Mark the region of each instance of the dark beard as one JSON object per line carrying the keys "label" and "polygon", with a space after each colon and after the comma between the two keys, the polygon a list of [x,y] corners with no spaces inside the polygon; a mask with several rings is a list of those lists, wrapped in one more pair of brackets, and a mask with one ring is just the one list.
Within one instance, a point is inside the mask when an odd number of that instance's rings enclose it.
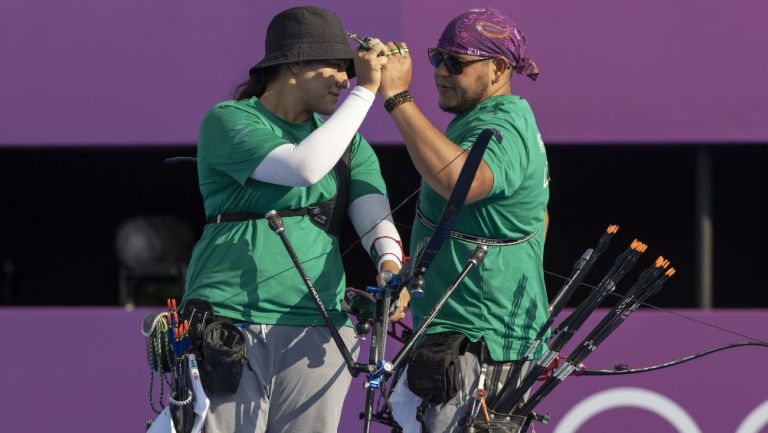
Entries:
{"label": "dark beard", "polygon": [[477,91],[462,95],[458,103],[450,106],[444,106],[443,104],[439,104],[439,106],[443,111],[454,114],[461,114],[470,110],[473,108],[484,99],[485,99],[489,84],[483,81],[479,78],[477,82],[478,86]]}

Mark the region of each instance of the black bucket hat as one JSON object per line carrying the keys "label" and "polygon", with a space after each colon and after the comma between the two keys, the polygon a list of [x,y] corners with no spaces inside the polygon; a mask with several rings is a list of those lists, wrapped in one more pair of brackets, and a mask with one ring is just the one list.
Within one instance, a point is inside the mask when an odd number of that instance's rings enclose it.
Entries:
{"label": "black bucket hat", "polygon": [[287,9],[274,17],[267,28],[265,47],[265,57],[258,63],[250,69],[249,73],[253,75],[259,72],[263,68],[270,66],[301,61],[331,59],[350,59],[347,75],[352,79],[355,75],[353,59],[353,51],[350,45],[340,19],[335,13],[322,8],[310,6]]}

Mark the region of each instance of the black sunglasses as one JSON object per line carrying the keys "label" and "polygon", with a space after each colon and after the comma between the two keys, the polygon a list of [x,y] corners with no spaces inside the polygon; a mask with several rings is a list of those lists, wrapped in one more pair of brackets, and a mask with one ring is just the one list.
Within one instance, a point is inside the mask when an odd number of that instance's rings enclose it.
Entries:
{"label": "black sunglasses", "polygon": [[464,61],[454,55],[445,53],[435,48],[430,48],[428,51],[429,60],[434,68],[438,68],[441,64],[445,65],[448,72],[453,75],[458,75],[462,73],[465,66],[484,61],[494,59],[492,58],[484,58],[466,61]]}

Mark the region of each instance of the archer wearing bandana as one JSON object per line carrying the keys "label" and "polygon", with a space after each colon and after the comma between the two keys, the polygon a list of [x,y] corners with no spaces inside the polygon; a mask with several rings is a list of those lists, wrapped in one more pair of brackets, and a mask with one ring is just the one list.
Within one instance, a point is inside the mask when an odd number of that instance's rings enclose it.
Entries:
{"label": "archer wearing bandana", "polygon": [[[477,244],[489,245],[485,260],[460,285],[431,324],[421,345],[433,347],[420,355],[417,348],[392,397],[395,419],[408,431],[442,432],[463,431],[483,364],[487,365],[484,386],[488,394],[486,399],[492,411],[494,395],[506,380],[518,381],[528,365],[522,359],[548,316],[548,304],[543,274],[543,255],[549,194],[546,150],[528,101],[511,93],[511,77],[515,72],[536,80],[539,70],[525,52],[525,37],[512,20],[493,8],[479,8],[459,14],[445,28],[436,47],[428,52],[439,96],[439,108],[456,115],[442,134],[422,113],[409,91],[412,70],[411,57],[393,55],[383,68],[380,92],[422,179],[422,187],[411,239],[411,256],[416,256],[415,248],[433,233],[428,226],[436,222],[457,180],[469,147],[484,128],[498,129],[503,139],[492,138],[453,230],[466,236],[450,237],[425,275],[425,296],[411,301],[415,324],[419,324],[445,290],[452,284]],[[461,367],[443,377],[440,372],[421,365],[441,356],[436,346],[450,352],[441,360]],[[432,389],[435,382],[445,379],[457,389]],[[403,49],[406,44],[389,42],[390,50]],[[530,357],[542,355],[540,349]]]}

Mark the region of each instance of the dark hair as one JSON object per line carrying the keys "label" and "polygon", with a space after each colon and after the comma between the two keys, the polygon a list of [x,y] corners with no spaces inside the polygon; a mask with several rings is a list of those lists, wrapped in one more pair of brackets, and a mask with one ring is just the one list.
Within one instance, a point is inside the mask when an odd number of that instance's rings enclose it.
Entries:
{"label": "dark hair", "polygon": [[249,99],[253,97],[260,97],[264,94],[269,83],[277,76],[284,65],[273,65],[267,67],[261,68],[251,73],[249,79],[241,83],[235,88],[234,97],[237,100]]}

